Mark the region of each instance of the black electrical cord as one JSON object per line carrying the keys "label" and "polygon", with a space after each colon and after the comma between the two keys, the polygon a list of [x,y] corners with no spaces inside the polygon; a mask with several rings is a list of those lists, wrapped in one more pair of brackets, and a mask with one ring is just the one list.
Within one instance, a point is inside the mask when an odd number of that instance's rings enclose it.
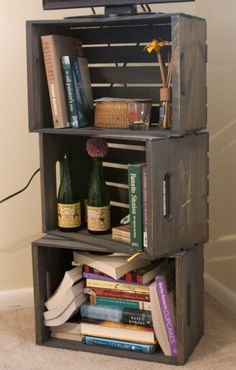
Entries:
{"label": "black electrical cord", "polygon": [[25,187],[18,191],[8,196],[7,197],[0,200],[0,203],[2,203],[19,194],[25,190],[26,190],[26,189],[30,184],[35,175],[40,171],[40,168],[38,168],[32,175],[30,179],[26,185]]}

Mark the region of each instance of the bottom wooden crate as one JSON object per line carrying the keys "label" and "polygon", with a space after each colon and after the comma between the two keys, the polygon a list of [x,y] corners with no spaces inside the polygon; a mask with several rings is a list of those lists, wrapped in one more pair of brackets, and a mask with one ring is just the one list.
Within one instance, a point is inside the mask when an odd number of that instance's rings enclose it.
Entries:
{"label": "bottom wooden crate", "polygon": [[[157,352],[153,354],[146,354],[128,351],[85,345],[82,343],[69,340],[51,338],[49,328],[44,326],[43,312],[45,311],[44,303],[52,292],[56,289],[63,277],[65,270],[71,269],[73,250],[85,249],[85,247],[81,248],[79,244],[71,242],[67,245],[61,240],[43,238],[32,243],[33,270],[34,288],[35,320],[36,343],[42,345],[81,351],[84,351],[134,359],[180,365],[184,364],[202,336],[203,330],[203,245],[200,245],[193,249],[181,251],[175,255],[166,257],[171,259],[175,265],[176,315],[177,358],[166,356],[161,352]],[[88,244],[87,250],[91,249]]]}

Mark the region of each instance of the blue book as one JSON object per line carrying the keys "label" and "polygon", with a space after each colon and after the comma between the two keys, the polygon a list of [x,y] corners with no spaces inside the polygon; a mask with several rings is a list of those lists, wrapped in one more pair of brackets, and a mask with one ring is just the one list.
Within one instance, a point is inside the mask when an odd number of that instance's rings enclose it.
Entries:
{"label": "blue book", "polygon": [[123,307],[102,305],[96,305],[88,303],[83,303],[80,307],[80,314],[82,318],[93,319],[103,321],[103,320],[127,324],[131,324],[139,326],[151,327],[153,326],[152,319],[152,315],[151,311],[146,310],[142,310]]}
{"label": "blue book", "polygon": [[98,337],[88,336],[83,336],[82,342],[85,344],[90,345],[95,345],[107,347],[114,349],[127,350],[145,353],[152,354],[157,346],[154,344],[146,344],[135,342],[121,340]]}

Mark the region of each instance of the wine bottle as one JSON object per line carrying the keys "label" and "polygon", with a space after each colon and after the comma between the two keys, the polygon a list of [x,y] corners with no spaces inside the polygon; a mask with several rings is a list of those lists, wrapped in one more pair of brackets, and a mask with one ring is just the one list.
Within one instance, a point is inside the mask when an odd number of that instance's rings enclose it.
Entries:
{"label": "wine bottle", "polygon": [[58,225],[61,231],[67,231],[69,232],[74,231],[78,231],[81,226],[81,207],[78,194],[73,183],[73,180],[71,168],[71,157],[70,153],[64,153],[63,158],[63,174],[60,185],[59,189],[57,202],[58,218]]}
{"label": "wine bottle", "polygon": [[86,144],[87,151],[89,155],[92,159],[92,167],[91,174],[89,182],[89,186],[87,200],[87,228],[90,233],[97,234],[101,234],[110,232],[111,225],[110,216],[110,201],[108,189],[105,182],[103,174],[103,167],[102,158],[104,158],[108,151],[108,146],[106,140],[101,138],[90,138]]}

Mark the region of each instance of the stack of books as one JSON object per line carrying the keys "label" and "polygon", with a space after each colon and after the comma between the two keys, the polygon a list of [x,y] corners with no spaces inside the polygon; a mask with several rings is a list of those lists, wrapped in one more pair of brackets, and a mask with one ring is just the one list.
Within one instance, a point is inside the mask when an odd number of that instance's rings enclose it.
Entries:
{"label": "stack of books", "polygon": [[128,262],[127,255],[115,253],[106,255],[79,251],[74,251],[72,264],[77,266],[70,271],[66,271],[63,279],[57,290],[45,303],[48,310],[44,313],[45,325],[50,327],[52,337],[64,339],[81,341],[86,345],[106,346],[110,348],[136,351],[146,353],[152,353],[159,348],[167,356],[177,356],[174,316],[174,266],[169,259],[162,259],[152,262],[139,256]]}
{"label": "stack of books", "polygon": [[168,282],[168,290],[170,290],[170,276],[171,270],[167,259],[161,259],[157,261],[151,262],[138,257],[127,263],[127,256],[119,256],[117,253],[112,256],[93,256],[92,254],[81,252],[74,252],[74,264],[79,264],[83,263],[83,276],[86,280],[84,292],[89,297],[89,301],[81,305],[80,309],[81,323],[81,331],[83,343],[91,345],[105,346],[113,348],[137,351],[147,353],[153,353],[159,344],[166,355],[176,355],[176,351],[173,343],[172,349],[168,337],[168,329],[171,333],[173,342],[175,338],[174,322],[170,306],[165,307],[166,322],[162,312],[160,296],[158,292],[159,282],[160,278],[166,290],[163,295],[163,301],[169,302],[169,296],[166,282]]}

